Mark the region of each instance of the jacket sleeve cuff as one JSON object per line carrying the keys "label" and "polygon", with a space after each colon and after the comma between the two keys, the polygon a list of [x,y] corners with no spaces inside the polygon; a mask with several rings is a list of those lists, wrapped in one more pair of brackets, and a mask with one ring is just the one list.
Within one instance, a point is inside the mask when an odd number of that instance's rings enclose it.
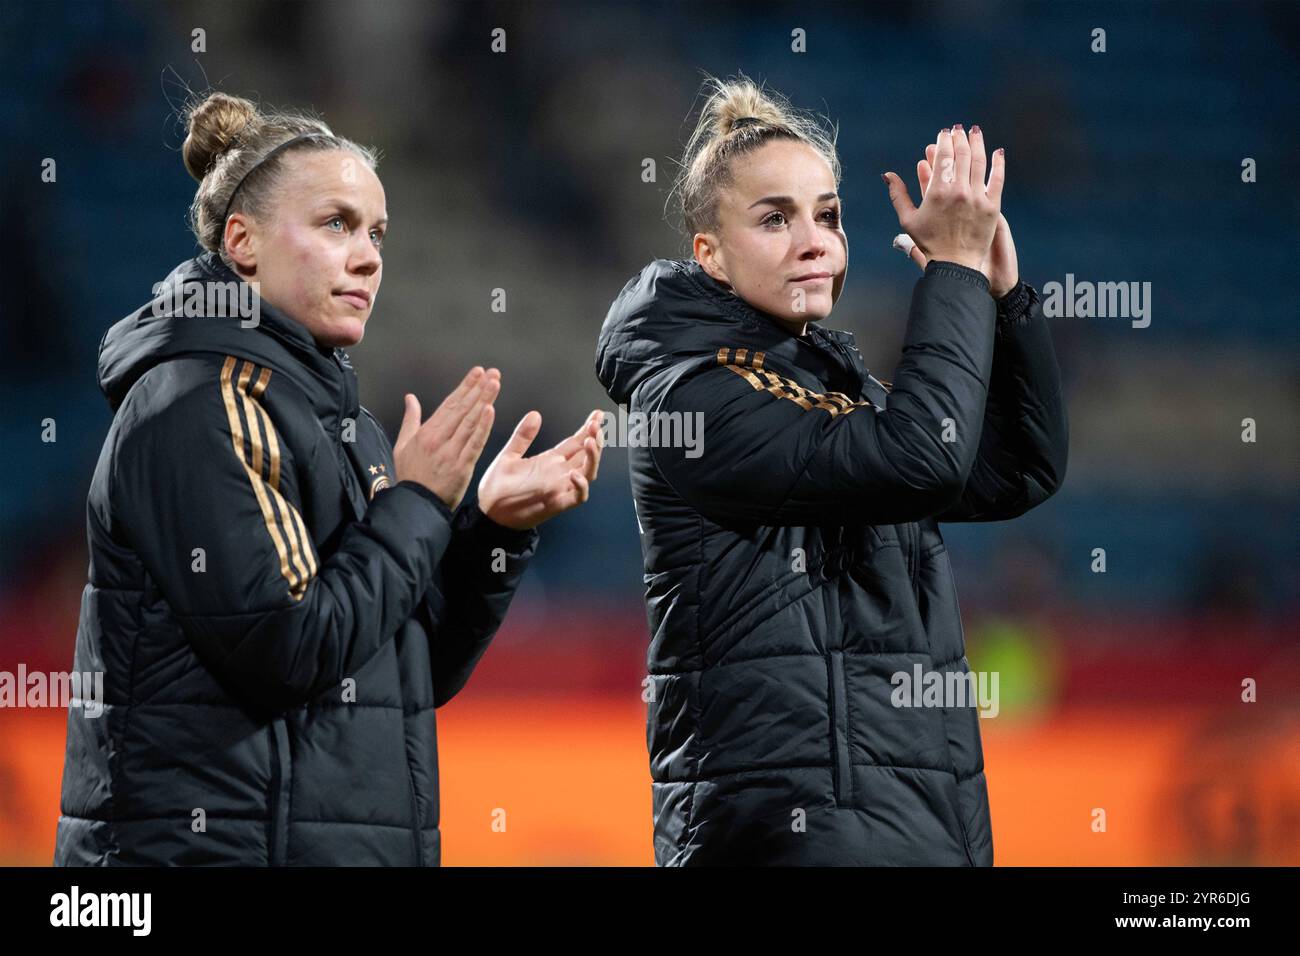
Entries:
{"label": "jacket sleeve cuff", "polygon": [[997,305],[997,326],[1000,332],[1026,321],[1036,297],[1036,292],[1021,279],[1012,290],[1002,297],[995,300]]}
{"label": "jacket sleeve cuff", "polygon": [[951,261],[937,260],[932,259],[926,264],[925,275],[945,274],[976,285],[986,292],[990,289],[987,277],[980,271]]}
{"label": "jacket sleeve cuff", "polygon": [[483,512],[476,499],[464,502],[457,511],[454,529],[471,531],[478,540],[488,547],[502,547],[507,553],[519,555],[530,549],[539,537],[537,528],[521,529],[512,529],[496,523]]}
{"label": "jacket sleeve cuff", "polygon": [[451,524],[453,520],[453,513],[449,506],[435,493],[422,484],[409,479],[398,482],[394,487],[400,486],[410,488],[435,505],[446,521]]}

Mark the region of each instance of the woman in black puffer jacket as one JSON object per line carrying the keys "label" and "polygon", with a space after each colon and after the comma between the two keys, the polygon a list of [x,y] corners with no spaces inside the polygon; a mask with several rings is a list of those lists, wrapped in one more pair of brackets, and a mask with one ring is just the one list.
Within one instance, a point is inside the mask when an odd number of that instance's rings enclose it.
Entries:
{"label": "woman in black puffer jacket", "polygon": [[604,388],[642,430],[628,439],[634,497],[641,530],[650,631],[648,729],[657,864],[992,865],[993,848],[976,697],[967,661],[955,583],[938,525],[944,521],[1009,520],[1050,497],[1065,476],[1067,425],[1056,360],[1036,292],[1019,281],[1009,229],[999,211],[1004,165],[1001,149],[987,162],[980,131],[944,130],[921,168],[924,202],[915,209],[897,175],[886,177],[898,217],[926,271],[914,289],[903,353],[891,385],[869,375],[850,334],[821,328],[843,286],[848,257],[837,197],[839,166],[832,141],[816,124],[743,78],[714,85],[684,159],[679,189],[694,258],[652,262],[619,293],[600,332],[595,370]]}
{"label": "woman in black puffer jacket", "polygon": [[103,672],[103,714],[71,707],[54,863],[67,865],[438,865],[441,858],[435,711],[462,688],[497,630],[536,545],[538,523],[585,500],[600,458],[598,413],[558,447],[524,459],[541,419],[531,411],[480,480],[476,501],[464,497],[490,428],[500,380],[495,369],[474,368],[426,422],[412,394],[395,445],[357,399],[356,375],[344,349],[360,341],[380,284],[387,213],[373,155],[311,117],[261,113],[246,100],[215,93],[192,109],[183,158],[200,185],[191,218],[204,253],[179,265],[146,304],[107,331],[99,352],[99,382],[115,414],[87,498],[89,581],[83,592],[74,663],[77,672]]}

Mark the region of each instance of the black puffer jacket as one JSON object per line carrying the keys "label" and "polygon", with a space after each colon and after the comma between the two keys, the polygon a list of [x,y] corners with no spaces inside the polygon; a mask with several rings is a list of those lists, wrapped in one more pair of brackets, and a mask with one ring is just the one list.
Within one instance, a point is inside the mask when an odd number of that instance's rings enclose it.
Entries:
{"label": "black puffer jacket", "polygon": [[[395,482],[391,443],[377,421],[357,403],[356,376],[343,350],[317,347],[306,329],[262,301],[258,326],[244,329],[238,317],[176,315],[151,303],[111,327],[100,346],[99,382],[115,413],[87,498],[89,581],[82,595],[74,668],[105,673],[103,716],[70,707],[55,864],[439,865],[440,847],[435,710],[460,690],[498,627],[536,542],[537,531],[517,532],[496,525],[468,502],[453,513],[432,492],[410,481]],[[188,290],[213,288],[195,283],[238,281],[214,255],[206,254],[178,266],[167,280]]]}
{"label": "black puffer jacket", "polygon": [[[1022,284],[995,306],[983,274],[952,263],[931,262],[915,288],[903,354],[891,389],[868,374],[851,335],[812,324],[798,337],[718,284],[693,261],[658,260],[628,283],[610,309],[598,342],[596,374],[612,399],[636,413],[702,414],[703,448],[629,447],[633,493],[642,534],[653,698],[647,710],[656,862],[660,865],[727,863],[992,865],[993,847],[977,710],[973,707],[897,707],[891,703],[896,672],[969,672],[955,582],[938,523],[1013,518],[1046,499],[1061,485],[1066,463],[1067,427],[1057,365],[1037,294]],[[674,420],[663,418],[659,441]]]}

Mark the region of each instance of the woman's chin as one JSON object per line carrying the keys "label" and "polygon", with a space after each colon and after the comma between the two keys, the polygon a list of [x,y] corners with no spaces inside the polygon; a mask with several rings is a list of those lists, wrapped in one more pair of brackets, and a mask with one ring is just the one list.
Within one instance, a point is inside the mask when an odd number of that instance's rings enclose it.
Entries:
{"label": "woman's chin", "polygon": [[789,323],[821,322],[831,314],[832,306],[828,302],[824,307],[819,304],[808,303],[808,308],[800,311],[788,310],[778,314],[780,318]]}
{"label": "woman's chin", "polygon": [[342,348],[346,348],[356,345],[362,340],[364,333],[365,319],[360,317],[349,317],[334,318],[329,320],[325,328],[319,330],[315,336],[318,343],[324,346]]}

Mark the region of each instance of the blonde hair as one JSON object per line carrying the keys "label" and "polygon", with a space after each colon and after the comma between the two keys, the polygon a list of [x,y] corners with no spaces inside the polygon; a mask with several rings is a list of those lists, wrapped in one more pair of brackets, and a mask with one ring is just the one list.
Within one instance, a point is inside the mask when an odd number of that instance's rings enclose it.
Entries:
{"label": "blonde hair", "polygon": [[[262,112],[252,101],[215,91],[200,100],[194,97],[184,111],[188,133],[181,149],[185,167],[199,185],[189,211],[189,224],[201,247],[217,253],[230,266],[224,247],[225,220],[229,212],[242,211],[258,217],[268,214],[276,182],[285,171],[284,157],[297,151],[351,150],[374,172],[379,162],[378,152],[334,134],[320,118],[302,112]],[[306,133],[311,136],[286,148],[270,159],[262,162],[276,147]]]}
{"label": "blonde hair", "polygon": [[[837,188],[842,175],[836,145],[838,127],[824,127],[819,118],[794,108],[781,93],[765,90],[742,73],[725,81],[708,75],[700,91],[706,98],[695,127],[685,147],[673,192],[679,197],[681,222],[688,239],[696,233],[717,230],[720,191],[731,183],[734,160],[756,150],[771,140],[787,139],[805,143],[821,155],[829,165]],[[758,121],[737,125],[737,121],[751,117]]]}

